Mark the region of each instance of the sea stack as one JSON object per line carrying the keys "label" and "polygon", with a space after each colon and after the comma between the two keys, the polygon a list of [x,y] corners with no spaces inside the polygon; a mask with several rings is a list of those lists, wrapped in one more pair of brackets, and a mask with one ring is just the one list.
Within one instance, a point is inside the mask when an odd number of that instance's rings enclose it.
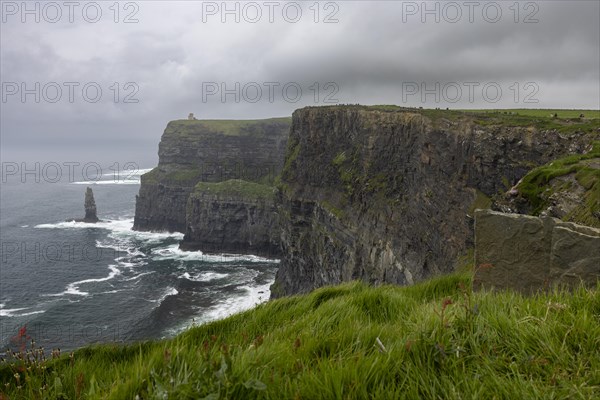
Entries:
{"label": "sea stack", "polygon": [[82,222],[95,223],[100,221],[97,217],[97,211],[92,189],[88,186],[86,189],[84,204],[85,212],[85,216]]}

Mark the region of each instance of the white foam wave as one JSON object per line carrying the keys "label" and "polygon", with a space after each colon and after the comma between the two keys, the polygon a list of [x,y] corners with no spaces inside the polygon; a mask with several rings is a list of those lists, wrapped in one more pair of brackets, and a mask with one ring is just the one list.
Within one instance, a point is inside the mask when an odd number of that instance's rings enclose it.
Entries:
{"label": "white foam wave", "polygon": [[239,296],[231,296],[220,302],[198,316],[175,328],[168,330],[166,337],[175,335],[183,331],[196,324],[201,324],[225,318],[230,316],[250,309],[261,303],[268,301],[270,294],[270,287],[273,281],[266,284],[254,286],[244,286],[245,293]]}
{"label": "white foam wave", "polygon": [[213,263],[227,263],[245,261],[245,262],[268,263],[279,263],[279,259],[270,259],[253,255],[240,255],[223,253],[221,254],[205,254],[200,251],[181,251],[178,244],[174,244],[166,247],[158,248],[152,250],[154,260],[161,260],[172,259],[184,261],[201,261]]}
{"label": "white foam wave", "polygon": [[26,228],[30,226],[28,225],[22,225],[19,227],[24,228]]}
{"label": "white foam wave", "polygon": [[126,234],[135,238],[151,242],[158,242],[168,238],[172,238],[180,240],[183,239],[184,234],[177,232],[151,232],[135,231],[131,230],[124,232],[114,232],[117,233]]}
{"label": "white foam wave", "polygon": [[167,289],[158,299],[154,300],[150,300],[148,301],[156,303],[160,304],[169,296],[177,295],[179,293],[177,289],[174,288],[169,286]]}
{"label": "white foam wave", "polygon": [[89,296],[89,292],[82,291],[78,288],[84,284],[98,282],[105,282],[112,279],[122,273],[115,265],[109,265],[110,272],[108,276],[101,278],[92,278],[79,281],[68,284],[64,292],[53,294],[46,294],[42,296],[51,297],[58,297],[66,295]]}
{"label": "white foam wave", "polygon": [[125,291],[128,289],[117,289],[108,291],[100,292],[97,294],[111,294]]}
{"label": "white foam wave", "polygon": [[34,226],[35,228],[48,229],[84,229],[93,228],[97,229],[99,228],[117,232],[130,230],[133,225],[133,219],[124,219],[122,220],[105,220],[95,223],[89,223],[73,221],[66,221],[54,223],[39,224]]}
{"label": "white foam wave", "polygon": [[[123,175],[129,177],[136,176],[140,176],[146,173],[151,171],[153,168],[148,168],[146,169],[124,170],[120,172],[120,175]],[[114,177],[116,172],[116,171],[111,172],[102,174],[102,176],[107,176]]]}
{"label": "white foam wave", "polygon": [[92,180],[71,182],[71,184],[84,185],[102,185],[117,184],[140,185],[140,176],[152,170],[150,169],[140,169],[138,170],[124,170],[119,172],[115,171],[107,173],[102,174],[102,178]]}
{"label": "white foam wave", "polygon": [[[172,233],[166,232],[145,232],[132,230],[134,218],[126,218],[128,219],[106,220],[92,224],[83,222],[69,221],[41,224],[35,225],[35,228],[50,229],[89,229],[87,228],[104,229],[110,231],[109,236],[113,238],[119,237],[128,238],[132,237],[144,240],[153,241],[159,241],[168,238],[182,239],[184,234],[177,232]],[[114,246],[114,243],[100,243],[104,247],[109,247]]]}
{"label": "white foam wave", "polygon": [[217,273],[217,272],[208,271],[200,273],[191,275],[187,272],[179,276],[179,278],[183,278],[191,281],[202,282],[206,282],[210,281],[225,278],[230,274]]}
{"label": "white foam wave", "polygon": [[1,308],[0,306],[0,316],[3,317],[20,317],[27,316],[44,313],[46,311],[44,310],[40,310],[21,313],[18,313],[19,311],[28,310],[31,308],[22,308],[6,309],[4,308],[4,304],[3,303]]}
{"label": "white foam wave", "polygon": [[123,279],[123,281],[132,281],[137,280],[146,275],[152,274],[156,272],[157,271],[148,271],[150,272],[145,272],[134,276],[129,278]]}
{"label": "white foam wave", "polygon": [[244,295],[236,297],[231,296],[227,298],[222,302],[214,307],[198,319],[202,322],[206,322],[227,317],[229,316],[252,308],[259,304],[268,300],[270,296],[270,287],[272,282],[266,283],[268,284],[253,286],[247,286],[243,287],[246,292]]}
{"label": "white foam wave", "polygon": [[112,180],[107,180],[87,181],[83,181],[71,182],[71,184],[80,185],[138,185],[140,184],[140,180],[138,177],[138,179],[134,179]]}
{"label": "white foam wave", "polygon": [[152,170],[153,169],[140,169],[138,170],[127,170],[119,171],[119,174],[115,171],[103,174],[102,173],[102,178],[98,177],[99,179],[92,180],[71,182],[71,184],[84,185],[106,185],[115,184],[138,185],[140,184],[140,176]]}
{"label": "white foam wave", "polygon": [[134,269],[147,264],[146,262],[142,261],[123,261],[130,259],[127,257],[119,257],[115,259],[119,264],[119,266],[125,268],[130,269]]}

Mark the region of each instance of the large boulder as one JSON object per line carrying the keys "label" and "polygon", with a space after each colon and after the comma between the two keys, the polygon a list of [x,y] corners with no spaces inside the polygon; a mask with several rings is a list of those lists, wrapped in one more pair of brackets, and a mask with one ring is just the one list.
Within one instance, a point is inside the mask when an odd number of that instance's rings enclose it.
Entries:
{"label": "large boulder", "polygon": [[475,215],[475,272],[474,285],[476,289],[482,288],[511,289],[527,294],[557,285],[573,287],[581,283],[592,286],[600,279],[600,229],[564,222],[554,218],[502,213],[488,210],[476,210]]}

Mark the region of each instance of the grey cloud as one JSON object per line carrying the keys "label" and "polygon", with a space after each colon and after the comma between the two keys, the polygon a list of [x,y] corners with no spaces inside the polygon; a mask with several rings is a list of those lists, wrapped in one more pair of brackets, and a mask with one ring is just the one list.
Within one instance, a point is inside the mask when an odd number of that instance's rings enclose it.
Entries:
{"label": "grey cloud", "polygon": [[[505,89],[514,82],[539,84],[539,102],[532,107],[600,108],[600,3],[595,1],[537,2],[539,23],[514,23],[506,8],[513,2],[501,2],[506,15],[494,25],[477,18],[473,24],[464,19],[456,23],[422,23],[417,16],[402,22],[402,2],[339,1],[338,24],[314,24],[308,3],[303,3],[305,14],[300,23],[290,24],[278,18],[275,23],[221,23],[218,16],[202,23],[202,2],[139,2],[139,23],[126,25],[104,20],[99,23],[22,24],[14,19],[2,24],[0,43],[2,82],[94,81],[102,86],[104,96],[97,104],[84,101],[49,103],[10,101],[1,104],[2,158],[41,153],[39,147],[63,157],[73,148],[100,157],[123,155],[154,162],[158,140],[166,122],[194,112],[201,118],[257,118],[288,115],[297,107],[315,104],[309,87],[313,83],[335,82],[339,86],[338,101],[352,103],[402,103],[402,82],[499,82]],[[305,91],[297,103],[284,102],[279,91],[274,102],[233,102],[232,97],[224,104],[215,95],[206,104],[201,96],[204,82],[224,82],[230,87],[236,83],[299,82]],[[123,96],[128,92],[121,86],[131,81],[139,86],[136,105],[123,103]],[[479,100],[467,107],[513,107],[526,105],[504,98],[496,105]],[[113,101],[111,87],[116,81],[121,85],[119,102]],[[431,102],[424,104],[414,97],[408,105],[439,106]]]}

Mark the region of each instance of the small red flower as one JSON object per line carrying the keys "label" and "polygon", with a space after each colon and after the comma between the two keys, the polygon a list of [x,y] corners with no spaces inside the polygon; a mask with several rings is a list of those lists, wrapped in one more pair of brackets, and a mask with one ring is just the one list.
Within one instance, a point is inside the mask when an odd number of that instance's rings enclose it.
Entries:
{"label": "small red flower", "polygon": [[19,329],[18,338],[26,337],[27,326],[25,325]]}
{"label": "small red flower", "polygon": [[453,304],[453,301],[449,298],[448,298],[443,301],[442,308],[445,310],[449,305]]}

